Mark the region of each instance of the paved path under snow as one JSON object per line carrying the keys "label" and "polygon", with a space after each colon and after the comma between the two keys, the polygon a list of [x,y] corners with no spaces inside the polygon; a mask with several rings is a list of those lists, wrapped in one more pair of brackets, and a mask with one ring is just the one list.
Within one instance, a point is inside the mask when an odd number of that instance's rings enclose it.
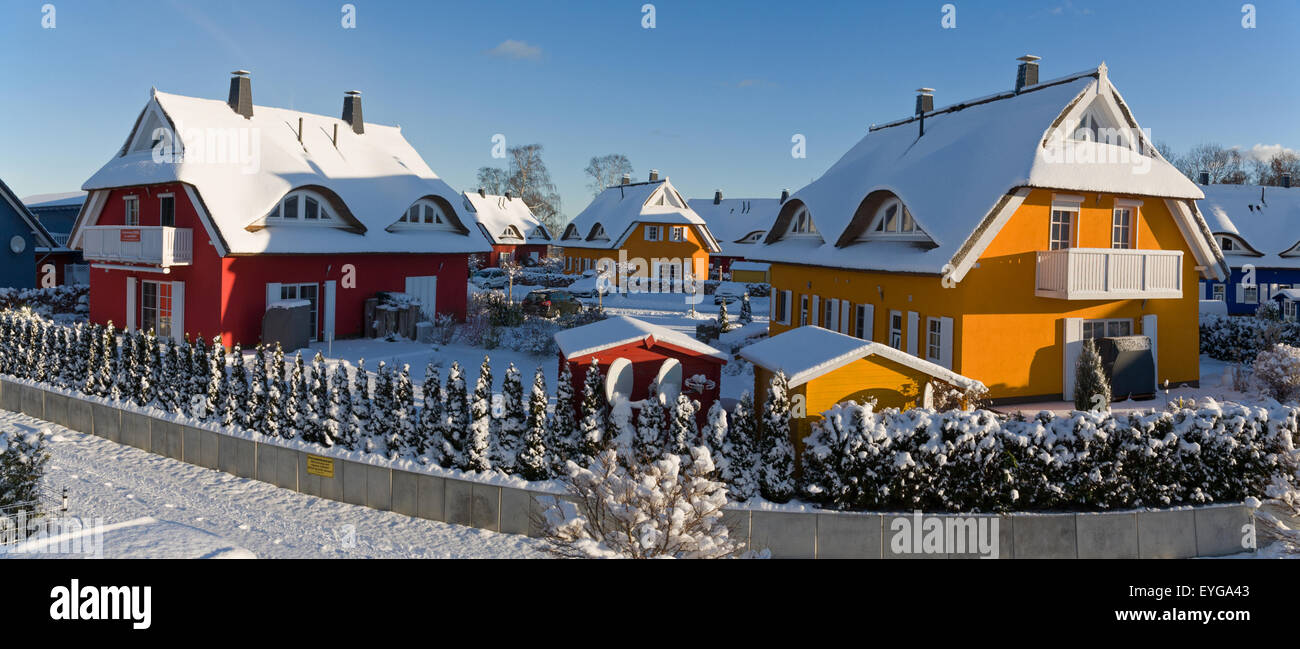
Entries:
{"label": "paved path under snow", "polygon": [[[84,519],[102,518],[109,530],[104,534],[104,556],[123,558],[259,557],[264,558],[526,558],[542,556],[542,542],[517,535],[499,534],[458,525],[429,521],[318,498],[173,460],[16,413],[0,410],[0,429],[50,430],[46,485],[52,491],[69,488],[71,513]],[[344,548],[347,525],[355,526],[354,545]]]}

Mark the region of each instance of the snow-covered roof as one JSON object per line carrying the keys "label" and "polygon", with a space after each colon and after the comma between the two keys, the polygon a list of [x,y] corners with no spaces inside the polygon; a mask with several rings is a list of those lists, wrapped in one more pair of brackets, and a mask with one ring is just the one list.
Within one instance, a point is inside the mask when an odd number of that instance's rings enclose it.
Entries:
{"label": "snow-covered roof", "polygon": [[808,325],[795,328],[743,348],[739,351],[739,356],[769,371],[782,371],[786,374],[790,387],[796,387],[825,374],[872,355],[880,356],[958,387],[966,389],[984,387],[979,381],[963,376],[934,363],[914,356],[880,343],[864,340],[815,326]]}
{"label": "snow-covered roof", "polygon": [[[490,251],[488,243],[466,214],[460,196],[433,172],[396,127],[365,123],[363,134],[355,133],[349,123],[339,118],[255,105],[248,120],[223,101],[188,97],[155,91],[136,124],[145,130],[160,113],[186,155],[184,160],[154,162],[152,150],[132,148],[130,143],[82,185],[86,191],[180,181],[196,190],[199,206],[218,234],[217,246],[228,253],[390,252],[395,253],[466,253]],[[292,225],[248,228],[265,217],[289,191],[302,188],[324,193],[348,212],[350,228]],[[390,228],[415,201],[432,197],[460,221],[460,228]],[[235,140],[225,150],[241,150],[243,155],[222,155],[203,141],[221,135]],[[97,209],[86,219],[90,225]]]}
{"label": "snow-covered roof", "polygon": [[754,233],[765,233],[767,229],[775,220],[781,204],[780,199],[742,198],[723,199],[716,203],[713,198],[688,199],[689,205],[707,224],[720,246],[722,255],[743,257],[754,243],[739,243],[743,238]]}
{"label": "snow-covered roof", "polygon": [[[873,128],[823,175],[791,196],[766,238],[748,257],[761,260],[847,268],[940,274],[948,263],[958,264],[970,254],[967,244],[996,211],[1004,197],[1022,187],[1126,194],[1179,199],[1201,199],[1201,191],[1164,159],[1139,135],[1130,145],[1148,154],[1106,142],[1083,142],[1061,137],[1073,131],[1087,110],[1101,111],[1128,135],[1139,127],[1110,81],[1103,66],[1038,84],[1017,93],[1010,91],[937,109],[924,115],[924,136],[915,117]],[[901,200],[934,246],[895,240],[841,241],[867,195],[877,191],[890,192]],[[784,222],[801,205],[806,206],[821,237],[785,236]]]}
{"label": "snow-covered roof", "polygon": [[1201,187],[1206,197],[1198,203],[1200,211],[1215,234],[1232,234],[1243,240],[1252,250],[1224,250],[1225,257],[1235,268],[1247,263],[1260,267],[1279,268],[1300,268],[1300,187],[1290,188],[1216,184]]}
{"label": "snow-covered roof", "polygon": [[1290,301],[1300,302],[1300,289],[1293,288],[1289,289],[1281,289],[1277,291],[1275,295],[1280,295]]}
{"label": "snow-covered roof", "polygon": [[615,316],[594,323],[557,332],[553,337],[566,360],[639,341],[652,337],[657,342],[661,342],[724,361],[730,359],[727,354],[692,337],[677,331],[626,316]]}
{"label": "snow-covered roof", "polygon": [[[463,195],[474,211],[473,216],[481,227],[485,236],[494,243],[503,244],[546,243],[551,235],[535,216],[522,198],[472,192],[467,192]],[[506,228],[514,228],[522,238],[505,237]]]}
{"label": "snow-covered roof", "polygon": [[32,210],[76,207],[80,207],[86,200],[87,192],[83,191],[67,192],[32,195],[21,199]]}
{"label": "snow-covered roof", "polygon": [[[567,225],[558,244],[566,247],[610,249],[619,249],[638,223],[659,223],[695,226],[696,231],[706,242],[710,251],[716,251],[717,244],[706,223],[679,194],[666,177],[653,181],[616,185],[607,188],[595,197],[590,204]],[[606,234],[604,238],[591,237],[598,224]]]}
{"label": "snow-covered roof", "polygon": [[0,198],[10,205],[13,210],[26,224],[30,229],[35,239],[34,248],[54,249],[60,247],[47,229],[41,224],[39,220],[4,182],[0,179]]}

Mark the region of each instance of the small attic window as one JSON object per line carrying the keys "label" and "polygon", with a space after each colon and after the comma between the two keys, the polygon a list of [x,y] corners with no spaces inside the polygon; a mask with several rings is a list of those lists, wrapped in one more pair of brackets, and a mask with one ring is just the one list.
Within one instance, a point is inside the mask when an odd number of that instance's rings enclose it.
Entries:
{"label": "small attic window", "polygon": [[519,230],[515,227],[511,225],[506,227],[501,234],[501,238],[508,238],[521,239],[523,238]]}
{"label": "small attic window", "polygon": [[1077,141],[1098,142],[1129,148],[1129,142],[1123,129],[1118,128],[1114,121],[1108,117],[1098,101],[1094,102],[1084,113],[1070,138]]}
{"label": "small attic window", "polygon": [[1227,251],[1231,251],[1235,249],[1235,242],[1231,238],[1225,237],[1220,237],[1220,246],[1222,250]]}
{"label": "small attic window", "polygon": [[451,229],[450,222],[446,215],[442,206],[429,199],[420,199],[409,207],[398,220],[396,224],[409,227],[417,227],[431,229]]}
{"label": "small attic window", "polygon": [[790,233],[796,235],[818,235],[818,231],[814,223],[810,213],[806,206],[800,206],[791,221]]}
{"label": "small attic window", "polygon": [[765,234],[765,231],[757,231],[749,234],[744,237],[739,241],[742,243],[755,243],[761,240]]}
{"label": "small attic window", "polygon": [[589,240],[593,240],[597,239],[602,240],[609,240],[605,230],[601,224],[594,225],[587,238]]}
{"label": "small attic window", "polygon": [[906,235],[920,233],[920,229],[916,224],[909,210],[897,198],[886,201],[878,210],[875,219],[876,224],[872,232],[880,234],[901,234]]}
{"label": "small attic window", "polygon": [[569,224],[566,229],[562,239],[566,240],[577,239],[582,238],[575,224]]}
{"label": "small attic window", "polygon": [[265,217],[266,224],[277,223],[329,223],[333,221],[333,217],[324,199],[315,193],[303,189],[288,193]]}

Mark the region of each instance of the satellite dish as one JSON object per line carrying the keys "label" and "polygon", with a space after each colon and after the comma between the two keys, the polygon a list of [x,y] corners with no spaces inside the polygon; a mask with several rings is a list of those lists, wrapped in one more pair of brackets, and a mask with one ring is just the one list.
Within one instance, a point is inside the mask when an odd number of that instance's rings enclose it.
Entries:
{"label": "satellite dish", "polygon": [[629,359],[620,356],[612,362],[607,373],[605,384],[605,391],[608,404],[613,404],[620,400],[629,400],[633,386],[633,376],[632,365]]}
{"label": "satellite dish", "polygon": [[16,235],[11,238],[10,245],[11,250],[16,254],[22,253],[26,247],[26,239],[20,235]]}
{"label": "satellite dish", "polygon": [[662,402],[666,404],[674,403],[681,391],[683,376],[682,366],[678,360],[670,358],[664,361],[657,375],[656,380],[659,390],[659,396]]}

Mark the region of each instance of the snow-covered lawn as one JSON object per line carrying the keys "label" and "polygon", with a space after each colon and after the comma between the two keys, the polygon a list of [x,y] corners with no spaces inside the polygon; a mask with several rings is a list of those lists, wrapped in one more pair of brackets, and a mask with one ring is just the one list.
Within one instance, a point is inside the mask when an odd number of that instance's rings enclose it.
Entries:
{"label": "snow-covered lawn", "polygon": [[[90,522],[99,517],[105,526],[104,557],[115,558],[531,558],[543,556],[541,540],[404,516],[318,498],[173,460],[16,413],[0,410],[0,429],[51,430],[45,488],[54,491],[69,489],[70,514]],[[23,557],[48,557],[57,555],[28,554]]]}

